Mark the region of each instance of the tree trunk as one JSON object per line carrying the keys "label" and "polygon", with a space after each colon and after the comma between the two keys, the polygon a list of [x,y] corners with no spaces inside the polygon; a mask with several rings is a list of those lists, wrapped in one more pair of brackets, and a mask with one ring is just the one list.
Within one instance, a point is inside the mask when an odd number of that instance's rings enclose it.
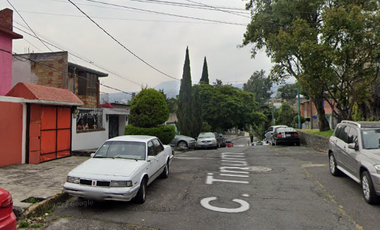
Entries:
{"label": "tree trunk", "polygon": [[325,116],[325,111],[323,105],[323,97],[319,96],[317,96],[313,98],[313,101],[316,107],[318,119],[319,125],[319,131],[326,131],[330,130],[330,127],[328,122]]}

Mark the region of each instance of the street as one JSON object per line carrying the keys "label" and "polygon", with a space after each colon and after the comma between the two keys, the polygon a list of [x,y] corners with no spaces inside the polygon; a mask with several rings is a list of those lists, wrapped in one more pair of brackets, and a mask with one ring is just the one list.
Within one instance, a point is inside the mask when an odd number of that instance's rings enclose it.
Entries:
{"label": "street", "polygon": [[[363,200],[360,185],[345,177],[333,177],[329,174],[326,154],[303,146],[274,146],[265,145],[249,147],[220,148],[216,150],[199,150],[180,153],[175,156],[171,165],[169,178],[156,180],[148,188],[146,202],[141,205],[131,202],[102,202],[73,198],[58,207],[48,219],[50,220],[44,229],[165,229],[169,230],[216,229],[343,229],[376,229],[380,206],[370,206]],[[246,140],[240,140],[243,144]]]}

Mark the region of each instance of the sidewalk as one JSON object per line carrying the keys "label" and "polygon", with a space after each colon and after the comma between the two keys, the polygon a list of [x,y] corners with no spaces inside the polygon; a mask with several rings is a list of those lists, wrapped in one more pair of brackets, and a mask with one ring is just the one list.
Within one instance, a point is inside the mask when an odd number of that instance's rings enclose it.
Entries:
{"label": "sidewalk", "polygon": [[65,183],[68,172],[89,158],[88,156],[72,156],[65,158],[59,159],[34,165],[25,164],[13,165],[0,168],[0,187],[9,191],[13,198],[14,208],[15,214],[19,217],[29,208],[34,204],[31,203],[26,203],[21,201],[30,198],[34,198],[44,200],[48,199],[63,191],[63,184]]}

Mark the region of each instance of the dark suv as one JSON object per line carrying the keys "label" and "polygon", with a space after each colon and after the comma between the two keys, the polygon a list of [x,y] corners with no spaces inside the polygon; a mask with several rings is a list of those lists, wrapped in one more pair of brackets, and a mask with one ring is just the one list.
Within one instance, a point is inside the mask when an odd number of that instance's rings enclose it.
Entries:
{"label": "dark suv", "polygon": [[374,204],[380,202],[380,122],[363,122],[343,121],[338,124],[329,140],[329,150],[328,154],[329,158],[329,165],[330,173],[334,176],[338,176],[344,173],[362,186],[362,190],[364,198],[367,203]]}

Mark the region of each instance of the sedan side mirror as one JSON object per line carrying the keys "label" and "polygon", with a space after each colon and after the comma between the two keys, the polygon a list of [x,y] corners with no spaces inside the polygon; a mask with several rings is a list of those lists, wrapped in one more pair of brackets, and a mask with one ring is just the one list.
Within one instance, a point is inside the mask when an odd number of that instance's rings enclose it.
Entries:
{"label": "sedan side mirror", "polygon": [[348,148],[356,150],[358,150],[358,146],[357,143],[350,143],[349,145],[348,143]]}
{"label": "sedan side mirror", "polygon": [[90,157],[93,158],[95,155],[95,153],[91,153]]}

